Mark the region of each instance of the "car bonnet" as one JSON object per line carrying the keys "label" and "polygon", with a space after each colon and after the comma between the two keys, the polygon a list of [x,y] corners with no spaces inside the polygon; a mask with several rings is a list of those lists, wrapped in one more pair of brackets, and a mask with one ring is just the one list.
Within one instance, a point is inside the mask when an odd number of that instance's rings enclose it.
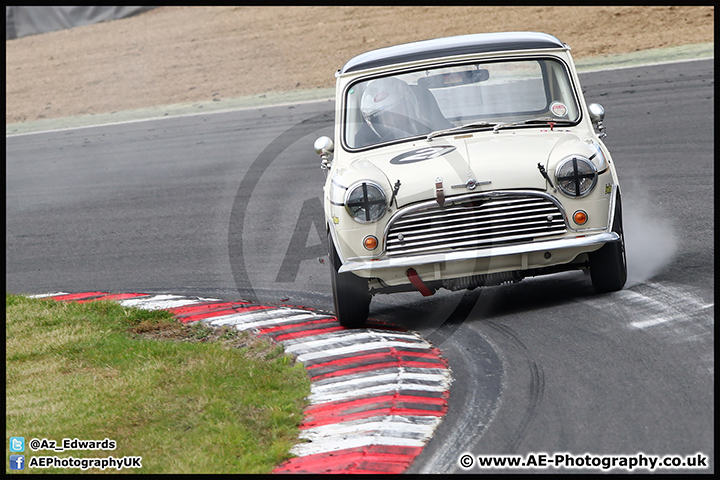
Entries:
{"label": "car bonnet", "polygon": [[533,132],[508,131],[493,135],[465,138],[436,138],[432,142],[420,141],[380,149],[377,153],[358,155],[357,160],[365,160],[383,172],[391,186],[399,180],[401,184],[395,199],[399,207],[412,203],[436,198],[438,178],[442,185],[444,197],[495,190],[528,189],[547,190],[547,183],[538,168],[538,162],[547,168],[549,159],[556,145],[580,142],[574,134],[537,130]]}

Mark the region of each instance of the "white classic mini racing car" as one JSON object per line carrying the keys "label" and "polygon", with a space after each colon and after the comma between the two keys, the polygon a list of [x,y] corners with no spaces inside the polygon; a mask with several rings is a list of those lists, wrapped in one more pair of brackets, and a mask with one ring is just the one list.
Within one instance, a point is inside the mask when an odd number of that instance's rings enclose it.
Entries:
{"label": "white classic mini racing car", "polygon": [[604,111],[599,104],[586,105],[568,46],[552,36],[543,33],[517,32],[466,35],[411,43],[371,51],[351,59],[337,73],[335,139],[319,137],[314,146],[327,173],[324,201],[335,307],[339,322],[345,327],[362,327],[368,318],[370,301],[374,294],[413,291],[431,296],[438,288],[457,290],[521,281],[524,277],[588,268],[596,292],[621,290],[627,277],[622,224],[620,188],[612,158],[602,142]]}

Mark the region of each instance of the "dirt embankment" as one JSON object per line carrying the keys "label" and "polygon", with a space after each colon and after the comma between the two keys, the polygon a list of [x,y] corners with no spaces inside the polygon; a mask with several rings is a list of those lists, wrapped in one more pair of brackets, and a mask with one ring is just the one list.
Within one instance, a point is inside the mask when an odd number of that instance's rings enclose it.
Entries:
{"label": "dirt embankment", "polygon": [[552,34],[570,45],[575,58],[714,41],[714,7],[382,7],[162,7],[131,18],[6,41],[6,124],[84,114],[97,114],[160,105],[225,99],[274,91],[332,87],[335,72],[346,60],[365,51],[399,43],[452,35],[502,31],[539,31]]}

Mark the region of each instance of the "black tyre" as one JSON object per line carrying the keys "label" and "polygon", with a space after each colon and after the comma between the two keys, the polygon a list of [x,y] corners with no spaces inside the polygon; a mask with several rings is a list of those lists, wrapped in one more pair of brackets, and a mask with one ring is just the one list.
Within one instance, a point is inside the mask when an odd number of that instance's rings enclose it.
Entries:
{"label": "black tyre", "polygon": [[599,293],[606,293],[621,290],[626,283],[627,275],[627,266],[622,221],[622,210],[619,193],[618,196],[614,221],[612,230],[620,235],[619,241],[607,244],[598,250],[589,254],[590,267],[590,271],[593,287]]}
{"label": "black tyre", "polygon": [[358,276],[350,272],[337,273],[341,263],[330,235],[328,235],[329,256],[331,269],[331,281],[336,315],[340,324],[347,328],[363,328],[367,320],[371,296],[369,292],[367,279]]}

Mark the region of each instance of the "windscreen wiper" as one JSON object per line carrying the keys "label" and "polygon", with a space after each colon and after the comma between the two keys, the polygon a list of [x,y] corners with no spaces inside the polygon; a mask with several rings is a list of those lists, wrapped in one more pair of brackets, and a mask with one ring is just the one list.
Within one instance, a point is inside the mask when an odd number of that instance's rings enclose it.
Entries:
{"label": "windscreen wiper", "polygon": [[497,133],[499,129],[517,126],[536,124],[573,124],[577,122],[573,121],[548,117],[539,117],[537,118],[529,119],[516,122],[504,123],[500,124],[496,124],[493,129],[493,133]]}
{"label": "windscreen wiper", "polygon": [[446,129],[438,130],[427,134],[426,139],[427,141],[431,141],[434,137],[450,133],[467,129],[487,127],[495,126],[497,124],[491,122],[483,121],[479,121]]}

